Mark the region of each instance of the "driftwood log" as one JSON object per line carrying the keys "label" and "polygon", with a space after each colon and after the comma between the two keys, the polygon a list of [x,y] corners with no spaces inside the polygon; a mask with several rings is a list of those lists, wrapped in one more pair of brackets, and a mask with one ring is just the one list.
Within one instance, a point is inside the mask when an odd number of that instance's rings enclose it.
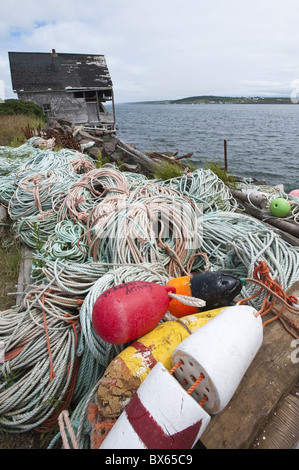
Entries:
{"label": "driftwood log", "polygon": [[265,196],[261,195],[261,196],[257,195],[254,193],[250,193],[248,194],[238,190],[230,189],[231,193],[233,197],[241,201],[246,203],[250,203],[251,202],[254,206],[258,206],[259,208],[264,209],[267,205],[267,199]]}
{"label": "driftwood log", "polygon": [[141,170],[147,173],[154,170],[155,167],[159,166],[159,164],[148,156],[129,145],[119,139],[118,138],[116,146],[120,151],[126,155],[136,164],[140,166]]}
{"label": "driftwood log", "polygon": [[289,243],[294,246],[299,246],[299,225],[295,222],[288,220],[284,220],[280,218],[276,218],[272,216],[268,213],[242,201],[242,205],[247,213],[253,217],[259,220],[266,226],[275,230],[283,239]]}

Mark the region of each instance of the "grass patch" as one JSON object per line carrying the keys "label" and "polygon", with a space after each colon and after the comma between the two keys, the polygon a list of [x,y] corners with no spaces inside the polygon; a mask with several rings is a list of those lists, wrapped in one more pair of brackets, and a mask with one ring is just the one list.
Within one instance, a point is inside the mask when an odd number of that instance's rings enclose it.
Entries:
{"label": "grass patch", "polygon": [[184,173],[184,168],[180,165],[173,163],[174,164],[166,162],[160,165],[153,173],[152,176],[154,179],[167,180],[171,179],[172,178],[181,177]]}
{"label": "grass patch", "polygon": [[20,115],[16,114],[14,115],[0,115],[0,146],[4,146],[17,147],[24,143],[27,140],[23,131],[28,127],[37,129],[40,126],[45,127],[45,121],[41,118],[33,116],[27,115]]}
{"label": "grass patch", "polygon": [[95,165],[97,169],[99,169],[103,168],[105,164],[110,163],[111,163],[111,161],[109,157],[103,157],[101,152],[102,151],[98,150],[95,160]]}
{"label": "grass patch", "polygon": [[10,226],[2,228],[0,227],[1,232],[0,237],[0,270],[1,274],[0,281],[0,311],[2,311],[10,308],[16,304],[16,295],[7,295],[11,292],[13,293],[17,291],[16,286],[18,282],[19,269],[21,261],[21,249],[18,243],[14,239],[13,235],[12,235]]}
{"label": "grass patch", "polygon": [[205,169],[208,169],[212,171],[216,176],[224,182],[224,184],[231,188],[236,188],[236,180],[234,176],[232,175],[228,175],[226,171],[222,168],[221,167],[221,163],[217,163],[217,162],[212,161],[210,162],[206,162],[204,166]]}

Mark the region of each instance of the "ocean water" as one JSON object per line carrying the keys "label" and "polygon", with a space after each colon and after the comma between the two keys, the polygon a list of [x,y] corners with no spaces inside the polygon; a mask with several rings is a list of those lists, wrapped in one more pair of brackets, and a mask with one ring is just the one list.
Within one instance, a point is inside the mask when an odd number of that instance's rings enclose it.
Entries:
{"label": "ocean water", "polygon": [[269,105],[255,104],[249,105],[217,104],[195,105],[116,104],[115,108],[118,137],[128,144],[134,143],[140,152],[149,152],[153,151],[162,152],[169,151],[184,155],[188,153],[193,153],[192,159],[202,168],[207,161],[215,161],[224,166],[224,140],[227,140],[227,152],[228,172],[237,176],[266,181],[270,185],[283,184],[286,192],[299,188],[299,105]]}

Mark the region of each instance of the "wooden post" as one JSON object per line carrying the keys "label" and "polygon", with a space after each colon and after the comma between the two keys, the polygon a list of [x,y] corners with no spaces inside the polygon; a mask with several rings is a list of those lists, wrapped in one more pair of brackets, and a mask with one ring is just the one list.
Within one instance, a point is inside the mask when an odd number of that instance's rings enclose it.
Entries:
{"label": "wooden post", "polygon": [[224,168],[227,173],[227,142],[228,141],[224,140]]}

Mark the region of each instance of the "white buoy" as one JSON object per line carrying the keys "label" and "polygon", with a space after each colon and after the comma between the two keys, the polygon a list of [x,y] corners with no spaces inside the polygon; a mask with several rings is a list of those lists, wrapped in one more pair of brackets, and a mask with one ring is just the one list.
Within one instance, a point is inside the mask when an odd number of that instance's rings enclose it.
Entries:
{"label": "white buoy", "polygon": [[205,430],[211,418],[203,409],[184,389],[159,361],[152,369],[114,425],[99,449],[191,449]]}
{"label": "white buoy", "polygon": [[233,396],[245,373],[259,349],[263,340],[263,327],[261,318],[253,307],[242,305],[226,308],[214,318],[192,334],[176,347],[172,355],[172,362],[173,366],[181,361],[182,363],[173,374],[186,390],[190,388],[200,376],[200,383],[191,394],[195,400],[199,402],[204,398],[206,400],[202,407],[210,414],[216,414],[223,410]]}

